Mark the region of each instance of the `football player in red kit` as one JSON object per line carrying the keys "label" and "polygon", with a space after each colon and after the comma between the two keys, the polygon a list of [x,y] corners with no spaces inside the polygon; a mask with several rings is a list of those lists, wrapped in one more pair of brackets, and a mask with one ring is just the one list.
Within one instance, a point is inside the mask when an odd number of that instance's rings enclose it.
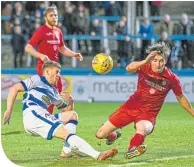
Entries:
{"label": "football player in red kit", "polygon": [[[42,74],[42,67],[44,63],[45,62],[49,60],[55,61],[58,62],[59,60],[59,55],[58,57],[59,51],[63,56],[68,56],[75,57],[81,61],[84,59],[80,53],[75,53],[65,46],[64,42],[63,35],[60,29],[56,27],[58,23],[58,14],[56,6],[51,6],[46,9],[44,13],[45,22],[47,22],[45,24],[35,31],[33,35],[26,46],[25,49],[26,52],[35,57],[38,58],[37,69],[38,74],[41,76]],[[60,78],[56,87],[59,93],[62,92],[62,79]],[[52,104],[49,108],[49,111],[52,115],[54,106]],[[36,51],[34,47],[37,47],[37,51]]]}
{"label": "football player in red kit", "polygon": [[100,127],[96,133],[96,137],[100,139],[106,138],[106,143],[111,144],[121,135],[116,129],[124,127],[133,122],[135,126],[136,132],[132,138],[129,144],[128,150],[125,154],[125,158],[129,159],[142,154],[147,150],[147,146],[143,144],[145,137],[153,131],[155,124],[156,119],[159,112],[169,91],[172,90],[181,106],[187,111],[194,117],[194,110],[188,100],[184,95],[180,83],[179,78],[165,66],[167,62],[170,52],[169,48],[163,43],[158,43],[148,48],[147,53],[149,54],[145,60],[133,62],[128,65],[125,69],[130,73],[138,73],[138,80],[137,89],[132,96],[114,112],[104,124]]}

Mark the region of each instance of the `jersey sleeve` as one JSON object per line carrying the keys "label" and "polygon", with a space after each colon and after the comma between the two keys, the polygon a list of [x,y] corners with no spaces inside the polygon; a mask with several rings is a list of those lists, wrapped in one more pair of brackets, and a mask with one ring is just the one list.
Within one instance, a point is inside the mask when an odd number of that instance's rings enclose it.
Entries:
{"label": "jersey sleeve", "polygon": [[35,47],[36,46],[39,44],[42,39],[42,36],[41,29],[37,29],[34,33],[31,38],[28,42],[28,44],[29,44]]}
{"label": "jersey sleeve", "polygon": [[33,75],[35,76],[32,76],[24,80],[23,80],[20,82],[23,86],[26,92],[27,91],[28,91],[38,86],[38,85],[40,81],[40,77],[37,75]]}
{"label": "jersey sleeve", "polygon": [[61,47],[65,45],[64,40],[64,38],[62,32],[60,30],[60,38],[61,38],[59,47]]}
{"label": "jersey sleeve", "polygon": [[57,108],[59,110],[64,108],[68,106],[69,105],[69,101],[67,100],[63,100],[58,93],[54,94],[56,95],[52,102]]}
{"label": "jersey sleeve", "polygon": [[172,80],[172,87],[173,93],[177,96],[179,96],[183,94],[183,92],[180,82],[179,78],[174,74],[173,73]]}
{"label": "jersey sleeve", "polygon": [[137,73],[142,73],[146,71],[147,71],[148,67],[148,64],[147,64],[145,65],[144,65],[139,68],[138,69],[136,72]]}

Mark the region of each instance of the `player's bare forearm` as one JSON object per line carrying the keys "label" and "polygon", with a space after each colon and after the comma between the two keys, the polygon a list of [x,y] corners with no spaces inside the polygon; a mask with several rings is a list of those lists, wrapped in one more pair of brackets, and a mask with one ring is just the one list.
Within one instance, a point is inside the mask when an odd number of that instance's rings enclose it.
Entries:
{"label": "player's bare forearm", "polygon": [[79,53],[74,52],[65,46],[62,46],[62,48],[61,46],[59,50],[60,52],[61,53],[65,56],[75,57],[77,59],[81,61],[83,60],[83,58],[81,54]]}
{"label": "player's bare forearm", "polygon": [[145,60],[140,61],[136,61],[129,64],[126,68],[126,69],[129,73],[133,73],[137,71],[138,69],[139,68],[144,65],[150,63],[153,59],[155,57],[156,53],[154,51],[150,53],[145,59]]}
{"label": "player's bare forearm", "polygon": [[7,100],[7,109],[4,114],[4,125],[7,124],[9,124],[12,113],[13,106],[18,92],[20,91],[24,91],[24,88],[21,83],[17,83],[19,84],[16,84],[10,88],[10,89]]}
{"label": "player's bare forearm", "polygon": [[40,58],[40,54],[42,53],[37,52],[32,45],[28,44],[27,44],[25,48],[25,52],[26,52],[36,58]]}
{"label": "player's bare forearm", "polygon": [[139,68],[147,63],[146,62],[145,60],[142,61],[135,61],[131,63],[128,65],[127,65],[126,69],[129,73],[133,73],[137,71],[138,69]]}
{"label": "player's bare forearm", "polygon": [[67,56],[74,57],[76,53],[71,50],[68,48],[64,46],[62,46],[59,50],[61,54],[64,54],[62,55]]}
{"label": "player's bare forearm", "polygon": [[25,52],[26,52],[34,57],[39,59],[43,61],[44,62],[48,61],[50,59],[46,56],[48,55],[45,55],[39,52],[37,52],[33,46],[29,44],[27,44],[25,48]]}
{"label": "player's bare forearm", "polygon": [[7,110],[12,111],[15,100],[18,93],[19,92],[25,91],[24,90],[24,88],[21,83],[17,83],[19,84],[16,84],[10,88],[9,93],[7,99]]}
{"label": "player's bare forearm", "polygon": [[187,98],[183,95],[179,95],[181,96],[177,96],[177,99],[178,101],[185,110],[188,111],[194,118],[194,110]]}

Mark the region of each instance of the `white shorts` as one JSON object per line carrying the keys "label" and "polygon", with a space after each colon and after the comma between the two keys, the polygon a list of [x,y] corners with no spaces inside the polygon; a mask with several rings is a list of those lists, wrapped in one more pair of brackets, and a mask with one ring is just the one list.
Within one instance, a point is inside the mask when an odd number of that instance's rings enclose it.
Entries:
{"label": "white shorts", "polygon": [[51,140],[55,133],[63,124],[56,118],[52,115],[46,110],[38,106],[30,106],[23,111],[23,120],[24,128],[26,132],[32,135],[40,136],[48,140]]}

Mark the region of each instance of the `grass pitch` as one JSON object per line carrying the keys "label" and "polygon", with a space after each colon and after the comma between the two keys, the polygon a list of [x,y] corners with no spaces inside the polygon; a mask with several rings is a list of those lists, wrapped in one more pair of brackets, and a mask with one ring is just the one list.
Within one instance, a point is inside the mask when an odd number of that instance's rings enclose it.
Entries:
{"label": "grass pitch", "polygon": [[[54,139],[50,141],[45,140],[40,137],[33,137],[26,133],[23,128],[22,117],[22,113],[21,109],[22,105],[19,101],[15,103],[10,125],[2,126],[2,146],[7,157],[14,163],[21,166],[42,167],[44,166],[55,167],[63,166],[68,167],[83,167],[87,166],[92,167],[114,167],[118,166],[121,167],[134,166],[153,167],[151,166],[164,167],[168,166],[175,167],[194,167],[194,120],[188,113],[183,110],[179,104],[165,104],[157,120],[157,123],[154,132],[146,138],[145,142],[148,146],[148,150],[145,154],[130,160],[125,160],[123,154],[127,150],[130,139],[135,131],[132,125],[126,127],[121,130],[122,135],[112,146],[107,146],[103,140],[99,141],[95,136],[95,132],[114,110],[119,107],[120,103],[76,103],[75,109],[79,115],[79,123],[77,129],[77,134],[88,142],[96,149],[102,151],[114,147],[118,147],[119,151],[118,155],[113,159],[101,162],[96,161],[90,157],[85,157],[77,159],[69,158],[62,161],[59,157],[62,147],[63,141],[58,139]],[[3,116],[6,106],[6,102],[2,102],[2,119],[3,121]]]}

